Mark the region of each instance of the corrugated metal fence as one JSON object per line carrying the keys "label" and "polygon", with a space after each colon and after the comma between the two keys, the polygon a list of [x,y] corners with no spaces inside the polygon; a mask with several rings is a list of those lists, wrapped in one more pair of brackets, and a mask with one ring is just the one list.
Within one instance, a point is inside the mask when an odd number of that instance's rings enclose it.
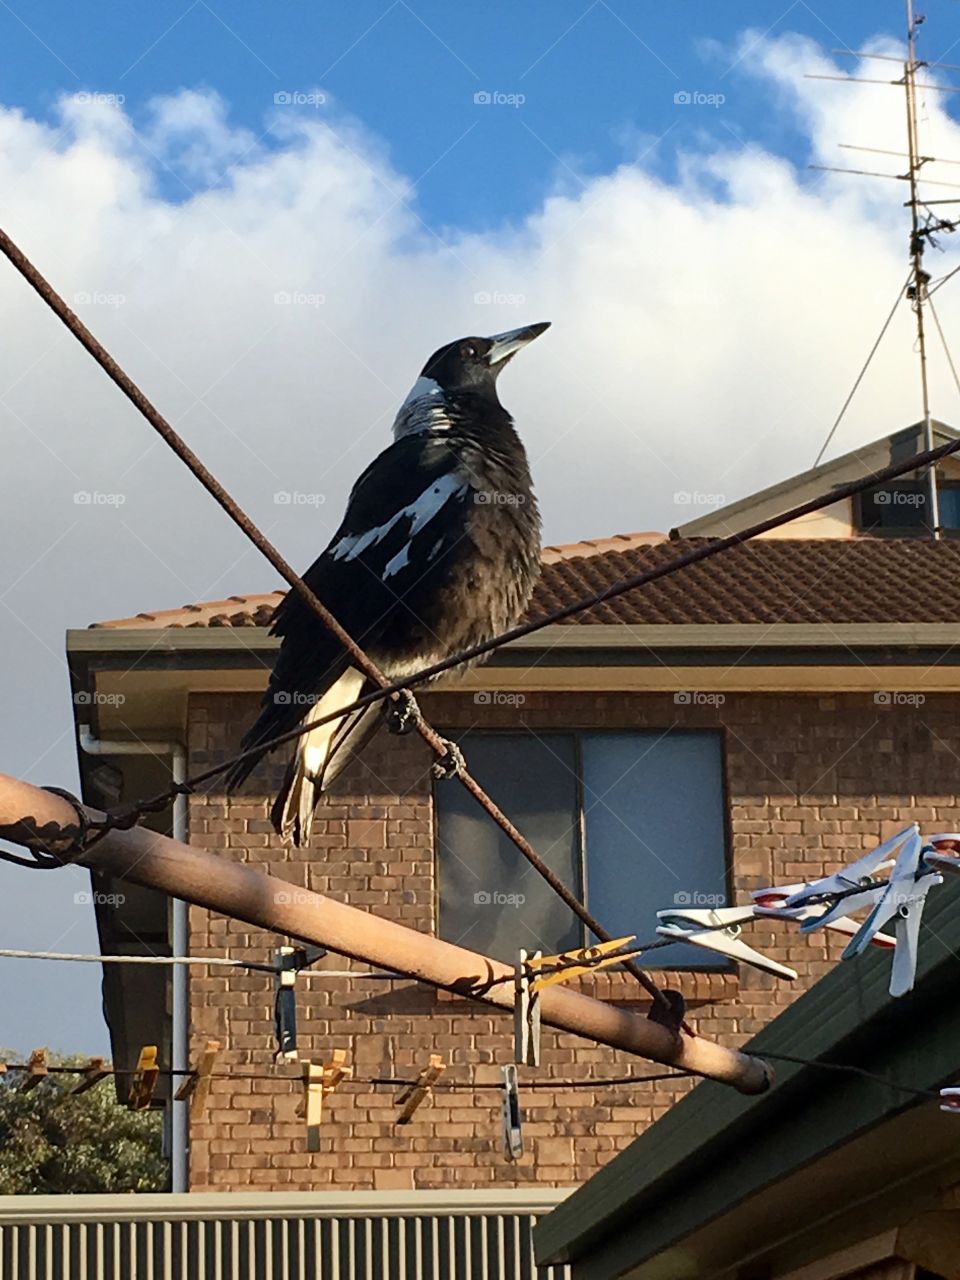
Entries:
{"label": "corrugated metal fence", "polygon": [[569,1280],[568,1268],[535,1268],[531,1238],[533,1223],[562,1200],[568,1191],[408,1192],[302,1193],[0,1197],[0,1280]]}

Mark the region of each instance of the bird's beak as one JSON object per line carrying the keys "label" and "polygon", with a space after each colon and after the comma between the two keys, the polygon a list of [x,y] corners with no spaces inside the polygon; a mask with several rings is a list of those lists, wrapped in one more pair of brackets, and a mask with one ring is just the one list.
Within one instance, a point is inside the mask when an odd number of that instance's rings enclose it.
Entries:
{"label": "bird's beak", "polygon": [[541,322],[496,335],[490,338],[491,346],[486,360],[490,366],[496,368],[503,365],[517,352],[536,338],[550,327],[550,322]]}

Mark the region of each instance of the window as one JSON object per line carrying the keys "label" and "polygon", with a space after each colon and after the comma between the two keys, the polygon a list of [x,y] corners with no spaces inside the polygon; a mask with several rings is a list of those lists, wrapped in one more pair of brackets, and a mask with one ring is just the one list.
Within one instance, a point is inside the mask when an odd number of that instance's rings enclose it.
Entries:
{"label": "window", "polygon": [[927,485],[925,480],[912,481],[900,479],[887,485],[860,494],[857,499],[858,523],[861,530],[883,536],[922,536],[928,533],[927,518]]}
{"label": "window", "polygon": [[938,487],[938,497],[939,513],[941,528],[949,535],[955,536],[960,527],[960,482],[954,481],[941,481]]}
{"label": "window", "polygon": [[[929,536],[930,530],[927,512],[928,500],[928,481],[924,478],[919,480],[898,480],[888,485],[857,495],[854,501],[857,527],[860,531],[880,536],[898,537],[915,536]],[[947,537],[957,537],[960,532],[960,481],[938,478],[937,484],[940,527]]]}
{"label": "window", "polygon": [[[684,904],[718,905],[727,901],[726,834],[721,735],[714,732],[657,731],[526,733],[469,732],[460,736],[471,771],[547,863],[615,937],[635,934],[640,942],[655,938],[656,910]],[[521,947],[550,953],[587,944],[581,925],[468,793],[451,783],[438,783],[436,792],[440,936],[478,952],[512,962]],[[726,961],[700,948],[679,944],[650,954],[649,967],[723,967]]]}

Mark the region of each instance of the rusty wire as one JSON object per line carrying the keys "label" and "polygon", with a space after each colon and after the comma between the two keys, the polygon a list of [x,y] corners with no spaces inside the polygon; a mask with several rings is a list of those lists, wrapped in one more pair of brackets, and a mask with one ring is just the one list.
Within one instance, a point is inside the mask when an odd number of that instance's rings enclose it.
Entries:
{"label": "rusty wire", "polygon": [[[0,249],[254,544],[339,639],[358,665],[379,687],[334,712],[248,750],[172,786],[155,797],[120,811],[113,826],[131,825],[142,814],[159,809],[177,795],[188,794],[241,760],[296,740],[311,728],[387,698],[397,699],[407,690],[558,622],[675,573],[851,496],[931,465],[960,451],[959,438],[830,489],[825,493],[724,537],[709,540],[662,564],[624,577],[613,584],[391,683],[346,632],[163,417],[10,238],[0,228]],[[556,893],[598,939],[608,942],[611,937],[541,859],[522,835],[464,768],[456,773],[461,782]],[[658,986],[630,959],[623,966],[665,1007],[669,1003]],[[447,743],[418,716],[416,730],[441,758],[448,755]]]}
{"label": "rusty wire", "polygon": [[[593,1089],[599,1091],[607,1087],[656,1082],[675,1079],[700,1079],[696,1072],[675,1070],[666,1072],[605,1078],[596,1076],[578,1080],[558,1080],[526,1081],[520,1086],[525,1090],[544,1090]],[[214,1080],[269,1080],[280,1083],[287,1081],[299,1083],[298,1076],[278,1075],[275,1070],[253,1071],[238,1070],[213,1071],[208,1078]],[[403,1087],[417,1084],[417,1080],[398,1077],[350,1077],[342,1082],[341,1086]],[[457,1081],[436,1081],[431,1088],[440,1090],[463,1091],[503,1090],[503,1084],[494,1082]],[[44,1075],[74,1075],[83,1077],[90,1064],[69,1065],[44,1063]],[[121,1067],[105,1064],[98,1067],[104,1078],[134,1076],[141,1070],[139,1066]],[[165,1078],[194,1077],[198,1073],[192,1068],[159,1067],[156,1074]],[[1,1063],[0,1077],[14,1073],[29,1075],[30,1063]]]}
{"label": "rusty wire", "polygon": [[[941,1091],[893,1080],[883,1075],[853,1064],[830,1062],[762,1049],[763,1057],[790,1065],[854,1076],[902,1093],[922,1099],[942,1102]],[[631,1075],[606,1078],[595,1076],[577,1080],[527,1080],[520,1083],[522,1091],[588,1089],[601,1092],[606,1088],[674,1080],[700,1079],[695,1072],[676,1070],[642,1075]],[[211,1071],[210,1080],[248,1080],[301,1083],[296,1075],[278,1075],[276,1071],[241,1071]],[[394,1088],[414,1086],[418,1081],[399,1077],[351,1077],[342,1081],[341,1088],[362,1086]],[[439,1081],[430,1087],[438,1091],[459,1091],[476,1092],[490,1090],[503,1091],[503,1084],[491,1081]],[[72,1075],[82,1077],[92,1064],[65,1065],[44,1063],[43,1076]],[[118,1067],[105,1063],[95,1069],[103,1072],[103,1078],[137,1076],[140,1066]],[[156,1074],[170,1079],[195,1077],[198,1073],[192,1068],[159,1067]],[[0,1080],[15,1073],[27,1077],[30,1073],[30,1063],[1,1063]]]}
{"label": "rusty wire", "polygon": [[[231,519],[313,611],[346,650],[355,666],[379,686],[382,696],[400,700],[401,689],[391,689],[391,682],[342,626],[170,424],[97,339],[5,231],[0,228],[0,250],[54,312]],[[608,942],[611,936],[573,893],[547,865],[507,816],[503,813],[464,766],[455,771],[462,784],[544,880],[595,937]],[[442,761],[455,759],[448,743],[418,714],[415,729]],[[659,987],[633,960],[624,965],[653,999],[669,1010],[670,1004]]]}

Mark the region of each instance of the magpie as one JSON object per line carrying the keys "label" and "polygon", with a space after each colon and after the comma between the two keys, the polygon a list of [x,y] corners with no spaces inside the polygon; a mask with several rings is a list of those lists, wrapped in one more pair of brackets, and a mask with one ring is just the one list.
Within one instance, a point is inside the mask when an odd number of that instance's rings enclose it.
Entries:
{"label": "magpie", "polygon": [[[390,680],[394,681],[511,628],[522,616],[540,571],[540,520],[525,449],[497,392],[498,376],[516,353],[550,327],[539,323],[489,337],[467,337],[443,346],[429,358],[394,418],[394,442],[371,463],[354,484],[343,520],[326,549],[302,578]],[[266,751],[254,750],[279,735],[349,704],[373,686],[298,593],[290,590],[275,611],[271,629],[282,641],[257,720],[242,739],[243,749],[255,752],[227,772],[228,792],[239,786]],[[372,704],[312,729],[300,737],[271,814],[276,832],[299,847],[307,843],[318,798],[383,722],[379,704]]]}

